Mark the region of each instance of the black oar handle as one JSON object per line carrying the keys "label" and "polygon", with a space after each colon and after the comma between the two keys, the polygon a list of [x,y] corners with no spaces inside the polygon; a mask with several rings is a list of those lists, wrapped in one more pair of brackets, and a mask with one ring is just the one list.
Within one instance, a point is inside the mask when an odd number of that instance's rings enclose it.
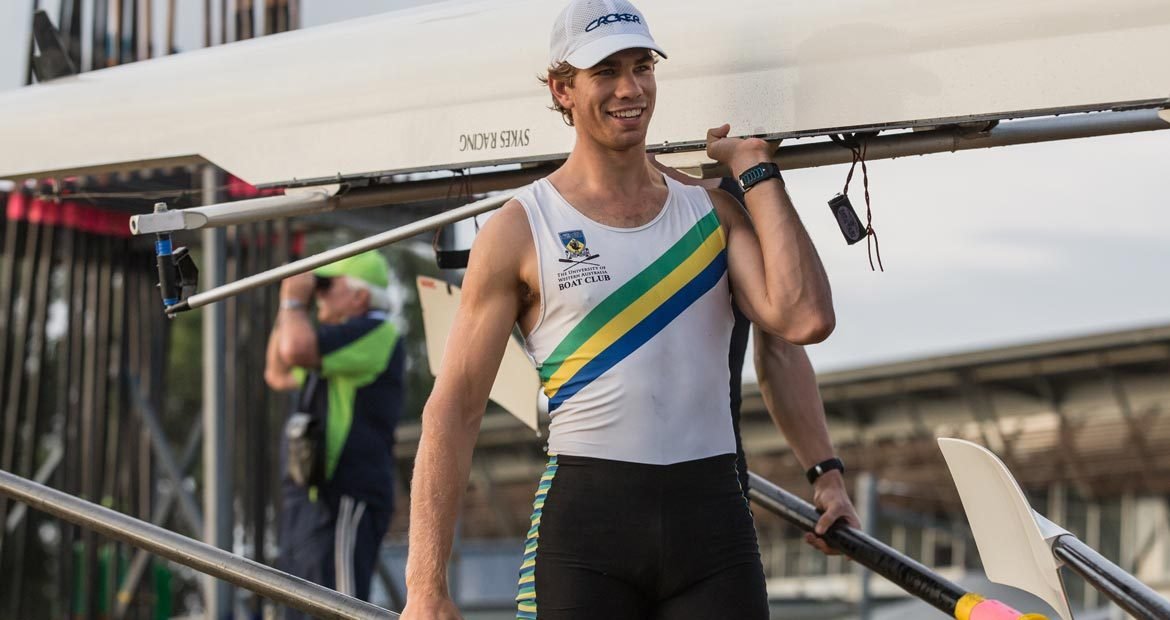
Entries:
{"label": "black oar handle", "polygon": [[[867,534],[839,522],[822,537],[830,546],[889,580],[913,595],[953,617],[956,607],[967,591],[956,584],[940,576],[927,567]],[[752,473],[749,484],[749,494],[755,502],[805,531],[813,531],[820,515],[813,505]]]}

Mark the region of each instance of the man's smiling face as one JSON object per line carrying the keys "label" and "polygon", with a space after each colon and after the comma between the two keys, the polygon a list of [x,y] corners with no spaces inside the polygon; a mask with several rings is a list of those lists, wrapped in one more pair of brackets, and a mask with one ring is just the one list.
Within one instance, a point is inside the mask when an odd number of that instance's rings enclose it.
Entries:
{"label": "man's smiling face", "polygon": [[654,70],[655,60],[649,50],[636,48],[616,52],[592,67],[579,70],[574,77],[571,86],[562,82],[553,82],[553,91],[561,105],[571,110],[579,139],[588,139],[607,148],[620,151],[644,145],[650,119],[654,109],[656,93]]}

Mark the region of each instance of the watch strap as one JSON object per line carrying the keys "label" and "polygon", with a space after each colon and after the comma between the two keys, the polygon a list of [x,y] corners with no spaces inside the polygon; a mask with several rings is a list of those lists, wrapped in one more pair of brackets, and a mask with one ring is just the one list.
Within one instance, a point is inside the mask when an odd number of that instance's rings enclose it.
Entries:
{"label": "watch strap", "polygon": [[762,182],[772,178],[783,179],[778,166],[775,162],[768,161],[756,165],[750,168],[739,175],[739,181],[741,187],[745,193],[755,186]]}
{"label": "watch strap", "polygon": [[806,476],[810,484],[814,484],[819,477],[830,470],[837,470],[844,474],[845,472],[845,467],[842,460],[836,457],[834,457],[816,464],[806,472]]}

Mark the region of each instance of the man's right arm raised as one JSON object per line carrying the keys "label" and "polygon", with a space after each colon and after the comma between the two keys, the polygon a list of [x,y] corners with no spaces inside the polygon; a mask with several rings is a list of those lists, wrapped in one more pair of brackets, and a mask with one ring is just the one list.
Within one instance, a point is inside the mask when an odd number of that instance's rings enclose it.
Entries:
{"label": "man's right arm raised", "polygon": [[472,454],[487,400],[508,340],[522,309],[524,285],[521,275],[525,253],[516,249],[533,246],[523,206],[512,200],[485,223],[473,245],[463,283],[462,294],[434,388],[425,406],[411,489],[408,562],[406,571],[407,601],[403,619],[445,620],[459,617],[448,590],[447,571],[456,519],[469,476]]}

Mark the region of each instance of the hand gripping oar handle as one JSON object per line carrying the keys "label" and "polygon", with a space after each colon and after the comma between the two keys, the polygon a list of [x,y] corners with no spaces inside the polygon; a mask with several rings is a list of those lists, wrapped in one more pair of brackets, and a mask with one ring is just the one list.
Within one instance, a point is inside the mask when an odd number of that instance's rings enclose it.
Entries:
{"label": "hand gripping oar handle", "polygon": [[[918,562],[862,531],[837,522],[823,537],[829,545],[936,608],[960,620],[1042,620],[1044,616],[1036,614],[1023,614],[998,601],[987,599],[967,591]],[[750,473],[749,494],[753,501],[807,532],[812,532],[821,515],[814,506],[753,473]]]}

